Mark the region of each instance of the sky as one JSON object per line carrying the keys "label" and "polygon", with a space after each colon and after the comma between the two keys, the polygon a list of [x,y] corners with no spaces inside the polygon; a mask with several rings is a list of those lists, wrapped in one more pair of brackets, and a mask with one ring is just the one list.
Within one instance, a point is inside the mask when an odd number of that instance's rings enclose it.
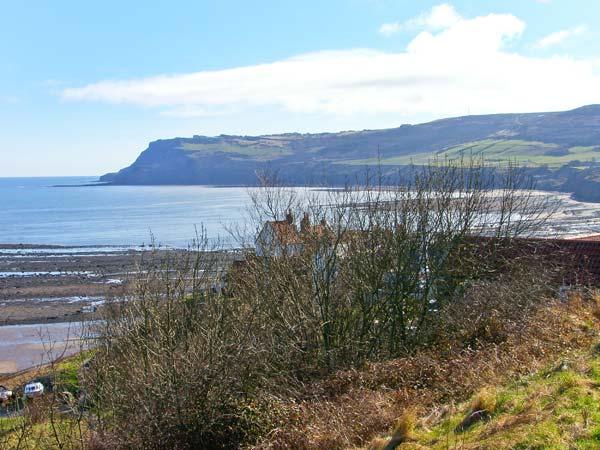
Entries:
{"label": "sky", "polygon": [[128,166],[152,140],[198,135],[312,132],[385,128],[468,114],[565,110],[600,101],[600,2],[593,0],[457,0],[452,2],[395,0],[254,0],[126,1],[0,0],[0,177],[98,175]]}

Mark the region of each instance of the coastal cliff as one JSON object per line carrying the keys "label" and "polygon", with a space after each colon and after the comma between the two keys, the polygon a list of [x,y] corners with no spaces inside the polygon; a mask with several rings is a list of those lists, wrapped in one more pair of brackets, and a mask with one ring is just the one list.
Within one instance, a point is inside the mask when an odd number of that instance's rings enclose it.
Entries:
{"label": "coastal cliff", "polygon": [[223,185],[253,185],[257,183],[257,173],[266,170],[276,171],[283,182],[291,184],[321,184],[340,185],[370,167],[380,167],[384,173],[393,173],[411,164],[423,164],[433,157],[483,156],[488,163],[492,164],[513,160],[525,167],[528,174],[535,178],[539,188],[571,192],[580,200],[600,201],[600,136],[600,105],[591,105],[568,111],[560,112],[471,116],[444,119],[417,125],[405,125],[390,129],[311,134],[290,133],[277,135],[247,136],[222,135],[215,137],[198,136],[153,141],[131,165],[117,172],[104,175],[100,180],[110,184],[143,185],[188,184]]}

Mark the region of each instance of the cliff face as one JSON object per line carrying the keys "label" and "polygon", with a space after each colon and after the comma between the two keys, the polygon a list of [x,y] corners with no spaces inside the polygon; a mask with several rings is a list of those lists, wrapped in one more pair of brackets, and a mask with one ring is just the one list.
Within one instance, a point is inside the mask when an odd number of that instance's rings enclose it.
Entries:
{"label": "cliff face", "polygon": [[592,105],[565,112],[473,116],[445,119],[418,125],[404,125],[393,129],[313,134],[290,134],[258,136],[232,136],[177,138],[152,142],[140,155],[132,165],[117,172],[101,176],[101,181],[117,184],[175,184],[252,185],[257,183],[257,172],[268,170],[276,171],[282,180],[291,184],[340,184],[371,166],[378,166],[388,173],[413,163],[423,163],[435,156],[453,158],[462,155],[482,155],[491,163],[511,159],[520,162],[538,179],[541,187],[575,192],[579,198],[600,200],[600,165],[596,164],[596,158],[600,156],[600,105]]}

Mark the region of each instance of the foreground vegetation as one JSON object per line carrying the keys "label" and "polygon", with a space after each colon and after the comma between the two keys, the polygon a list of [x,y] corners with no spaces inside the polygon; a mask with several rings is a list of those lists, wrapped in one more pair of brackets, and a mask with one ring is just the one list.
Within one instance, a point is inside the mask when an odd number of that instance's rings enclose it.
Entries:
{"label": "foreground vegetation", "polygon": [[[466,166],[446,164],[416,169],[409,183],[391,187],[390,181],[373,176],[359,187],[300,197],[292,190],[269,185],[253,197],[254,205],[249,214],[257,241],[248,246],[246,230],[231,230],[245,250],[245,260],[226,268],[201,235],[194,251],[142,261],[133,298],[108,303],[99,322],[93,323],[94,353],[86,368],[76,371],[77,404],[62,400],[62,387],[24,412],[21,429],[4,430],[4,445],[21,448],[39,438],[50,448],[132,449],[265,448],[344,448],[366,445],[408,410],[463,400],[482,387],[537,370],[570,350],[590,346],[597,336],[598,297],[582,288],[577,301],[563,303],[556,298],[569,264],[557,264],[539,242],[532,253],[521,249],[517,240],[538,230],[548,213],[542,199],[522,193],[518,172],[505,171],[505,189],[490,197],[487,187],[497,185],[483,166],[470,161]],[[298,229],[294,216],[303,218]]]}
{"label": "foreground vegetation", "polygon": [[[566,303],[552,303],[541,309],[528,320],[527,332],[521,336],[509,336],[501,343],[483,343],[479,348],[454,352],[426,350],[409,357],[368,365],[359,370],[339,371],[310,385],[301,401],[275,401],[277,420],[260,441],[253,445],[257,448],[384,448],[394,439],[403,448],[600,448],[600,411],[598,402],[600,375],[600,356],[597,345],[600,339],[600,307],[596,296],[581,297],[575,296]],[[86,421],[71,415],[48,415],[50,400],[35,414],[30,410],[26,416],[0,419],[0,448],[40,449],[110,449],[112,444]],[[456,427],[482,406],[490,413],[462,431]],[[70,368],[82,360],[73,359],[67,362]],[[386,430],[396,431],[386,436]]]}
{"label": "foreground vegetation", "polygon": [[414,410],[408,410],[398,419],[393,435],[386,438],[378,438],[372,441],[369,448],[374,449],[388,448],[391,442],[397,443],[399,449],[481,449],[486,448],[509,449],[595,449],[600,448],[600,347],[598,343],[591,347],[571,350],[543,369],[505,384],[488,384],[477,392],[469,401],[462,403],[449,403],[431,408],[421,408],[418,419]]}

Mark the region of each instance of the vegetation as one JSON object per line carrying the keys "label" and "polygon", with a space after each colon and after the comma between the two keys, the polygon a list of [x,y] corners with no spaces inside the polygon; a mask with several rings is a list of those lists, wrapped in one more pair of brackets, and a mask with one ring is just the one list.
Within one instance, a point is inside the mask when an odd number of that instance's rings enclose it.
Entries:
{"label": "vegetation", "polygon": [[505,163],[511,160],[515,161],[522,165],[531,166],[545,166],[557,168],[574,161],[578,161],[582,164],[595,162],[600,156],[600,146],[575,146],[568,148],[563,148],[556,144],[532,141],[509,139],[488,139],[484,140],[469,142],[438,151],[433,154],[421,152],[388,158],[379,159],[374,158],[336,163],[339,164],[364,165],[394,165],[427,164],[432,157],[443,157],[451,159],[459,159],[464,156],[473,155],[485,158],[490,164]]}
{"label": "vegetation", "polygon": [[183,142],[179,148],[189,152],[193,152],[202,155],[221,153],[236,155],[239,157],[251,157],[263,161],[274,159],[292,154],[291,150],[284,147],[280,141],[275,140],[263,139],[252,141],[241,139],[237,139],[233,142],[229,143],[197,143]]}
{"label": "vegetation", "polygon": [[[270,180],[254,194],[248,220],[255,228],[231,230],[245,250],[244,261],[227,268],[202,233],[184,258],[169,254],[163,259],[142,261],[133,297],[107,304],[101,321],[89,325],[96,336],[93,356],[83,369],[65,362],[54,379],[63,384],[42,402],[34,403],[4,437],[6,446],[21,447],[40,441],[49,448],[137,449],[258,448],[343,448],[364,445],[391,428],[393,446],[412,442],[421,430],[422,408],[454,399],[461,400],[512,373],[535,369],[567,350],[589,344],[597,337],[596,298],[591,296],[563,305],[554,299],[564,268],[538,254],[519,253],[515,238],[531,236],[550,212],[544,198],[523,193],[520,172],[511,165],[503,176],[503,190],[490,194],[488,187],[497,183],[478,160],[418,167],[406,180],[389,180],[376,173],[356,187],[312,193],[302,197]],[[496,416],[504,404],[493,389],[481,390],[454,427],[469,432]],[[58,393],[67,390],[80,395],[77,404]],[[292,216],[303,217],[299,230]],[[256,242],[248,242],[248,236],[258,236]]]}
{"label": "vegetation", "polygon": [[[0,381],[19,390],[17,398],[0,410],[0,434],[0,449],[64,449],[87,448],[88,423],[83,420],[83,410],[78,400],[81,392],[79,382],[82,365],[91,354],[85,350],[70,358],[60,358],[47,366],[19,373]],[[28,399],[24,397],[22,390],[25,384],[32,380],[43,380],[48,394],[42,399]]]}
{"label": "vegetation", "polygon": [[[533,374],[522,377],[499,388],[495,386],[482,390],[469,402],[456,405],[443,405],[430,410],[420,419],[409,439],[397,449],[472,449],[487,448],[510,449],[560,449],[564,448],[595,449],[600,448],[600,394],[598,390],[600,371],[600,358],[594,346],[592,350],[588,348],[579,350]],[[395,439],[394,435],[389,438],[373,440],[372,448],[383,448]],[[473,410],[488,411],[477,421],[468,421],[473,415]]]}

